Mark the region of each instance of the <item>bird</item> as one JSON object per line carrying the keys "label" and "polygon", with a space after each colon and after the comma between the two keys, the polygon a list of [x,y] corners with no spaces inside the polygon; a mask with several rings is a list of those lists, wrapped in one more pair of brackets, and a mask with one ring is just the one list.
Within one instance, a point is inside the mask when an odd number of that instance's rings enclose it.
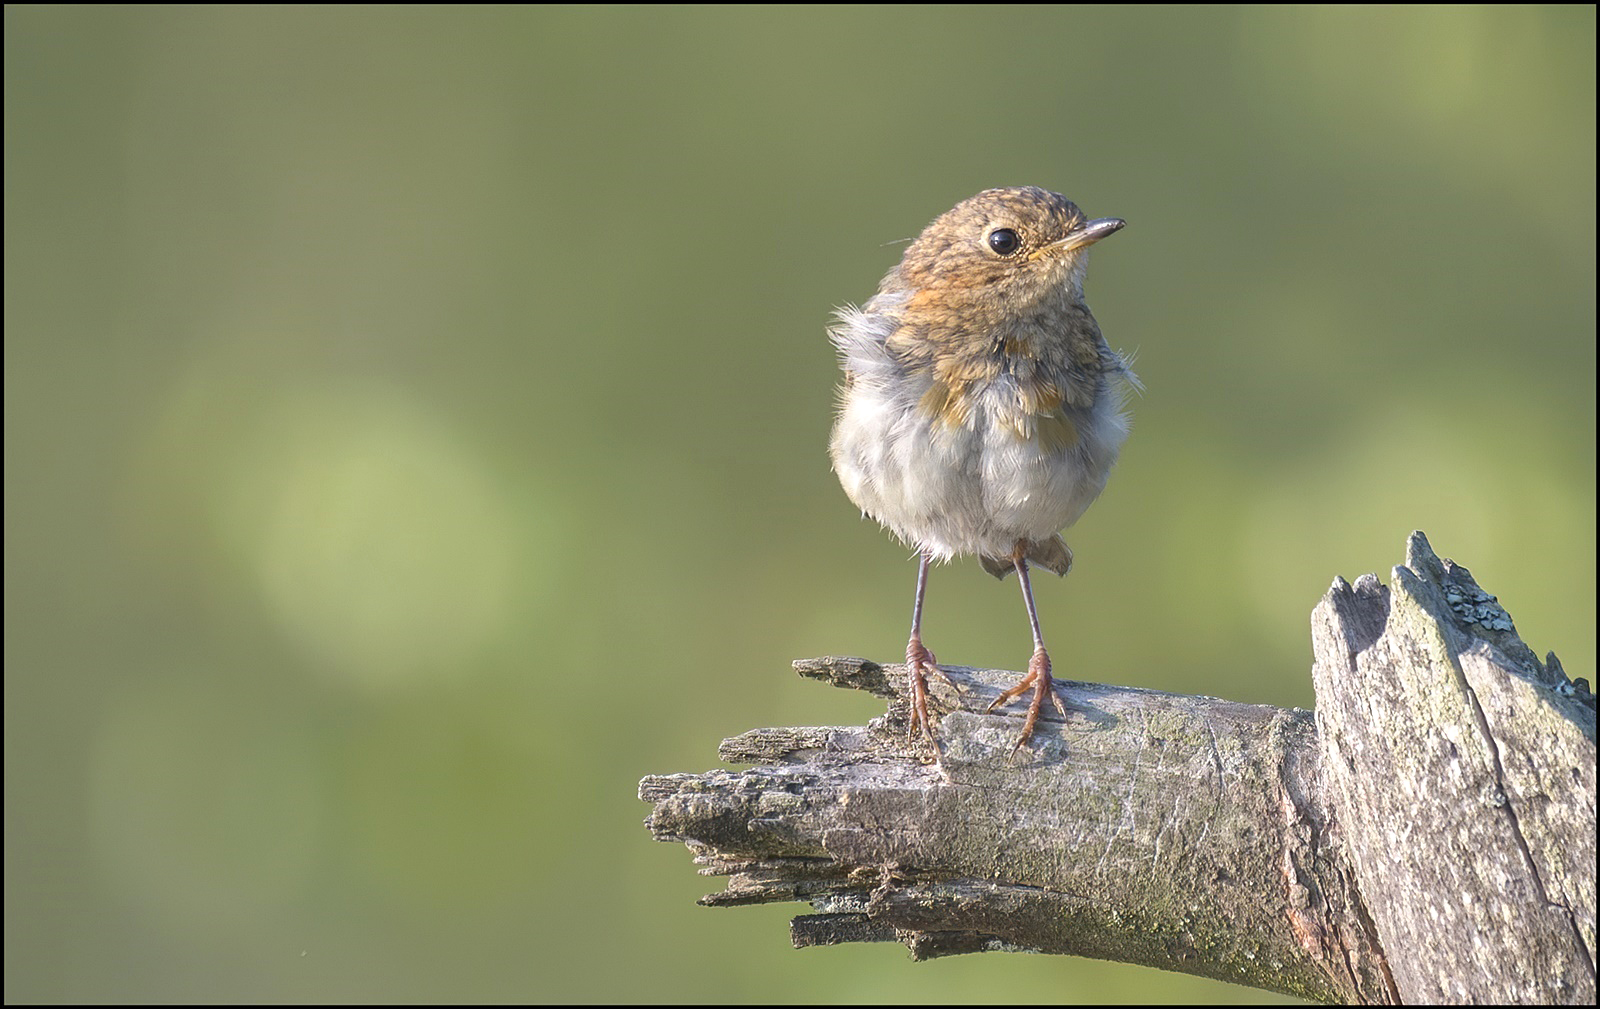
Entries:
{"label": "bird", "polygon": [[986,189],[935,218],[908,247],[866,303],[838,308],[828,332],[843,372],[829,448],[833,469],[851,502],[917,553],[919,563],[906,658],[910,739],[920,731],[940,759],[927,704],[927,676],[944,673],[922,639],[923,602],[931,564],[971,554],[996,578],[1018,574],[1034,645],[1026,676],[993,700],[989,713],[1033,689],[1014,755],[1031,739],[1046,697],[1064,718],[1028,575],[1031,565],[1065,577],[1074,557],[1061,535],[1101,494],[1130,428],[1125,406],[1129,389],[1141,389],[1129,357],[1110,348],[1085,301],[1083,288],[1089,247],[1126,227],[1122,218],[1090,219],[1071,201],[1054,191],[1032,186]]}

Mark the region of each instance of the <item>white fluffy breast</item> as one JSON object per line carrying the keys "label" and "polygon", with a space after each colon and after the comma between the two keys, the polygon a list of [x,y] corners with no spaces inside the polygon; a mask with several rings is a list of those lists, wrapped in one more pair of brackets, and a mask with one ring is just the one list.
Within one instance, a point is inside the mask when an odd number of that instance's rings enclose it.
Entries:
{"label": "white fluffy breast", "polygon": [[842,315],[840,328],[854,331],[847,340],[835,336],[851,373],[833,433],[829,454],[845,491],[858,506],[906,542],[941,559],[969,553],[992,557],[1008,557],[1019,539],[1044,540],[1074,522],[1102,491],[1128,429],[1114,380],[1108,380],[1090,409],[1072,413],[1078,436],[1076,444],[1050,452],[1040,438],[1019,435],[1018,430],[1032,431],[1032,423],[1018,424],[1016,390],[997,380],[981,391],[964,424],[955,425],[918,407],[931,381],[895,370],[880,343],[851,323],[870,325],[874,317],[860,312],[855,319]]}

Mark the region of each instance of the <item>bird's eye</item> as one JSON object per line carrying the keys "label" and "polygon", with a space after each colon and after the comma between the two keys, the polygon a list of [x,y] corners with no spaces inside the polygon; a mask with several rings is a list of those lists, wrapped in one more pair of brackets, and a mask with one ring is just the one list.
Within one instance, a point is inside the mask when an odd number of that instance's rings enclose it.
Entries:
{"label": "bird's eye", "polygon": [[987,241],[993,251],[1003,256],[1009,256],[1018,250],[1022,244],[1020,238],[1014,230],[1009,228],[1000,228],[989,233]]}

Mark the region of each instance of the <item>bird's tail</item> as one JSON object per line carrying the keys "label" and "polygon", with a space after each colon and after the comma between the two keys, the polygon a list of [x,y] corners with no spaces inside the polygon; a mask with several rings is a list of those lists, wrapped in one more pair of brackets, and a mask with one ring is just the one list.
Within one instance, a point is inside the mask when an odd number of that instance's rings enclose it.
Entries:
{"label": "bird's tail", "polygon": [[[1033,565],[1065,577],[1073,563],[1073,554],[1060,535],[1056,534],[1044,540],[1029,540],[1021,544],[1023,557]],[[980,555],[979,560],[985,570],[1002,580],[1016,569],[1011,557],[998,558]]]}

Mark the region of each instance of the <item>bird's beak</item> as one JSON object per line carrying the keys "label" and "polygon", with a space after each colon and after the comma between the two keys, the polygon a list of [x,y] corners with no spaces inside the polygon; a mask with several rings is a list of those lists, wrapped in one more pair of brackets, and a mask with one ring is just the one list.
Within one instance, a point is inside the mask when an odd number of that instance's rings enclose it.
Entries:
{"label": "bird's beak", "polygon": [[1059,253],[1072,251],[1092,244],[1122,229],[1127,224],[1123,219],[1106,218],[1087,221],[1071,232],[1064,238],[1046,247],[1050,251]]}

